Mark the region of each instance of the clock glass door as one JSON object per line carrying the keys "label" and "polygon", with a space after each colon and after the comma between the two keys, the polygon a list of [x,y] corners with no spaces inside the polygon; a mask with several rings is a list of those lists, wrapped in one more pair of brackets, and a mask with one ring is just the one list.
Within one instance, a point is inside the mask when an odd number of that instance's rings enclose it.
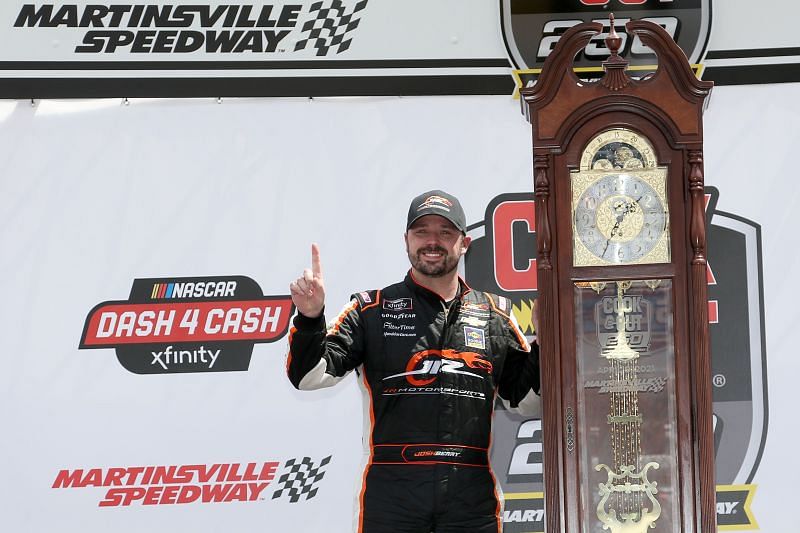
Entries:
{"label": "clock glass door", "polygon": [[673,533],[681,530],[679,518],[677,464],[677,433],[672,301],[672,284],[669,279],[647,280],[576,282],[574,286],[578,408],[577,433],[583,507],[582,511],[583,533]]}

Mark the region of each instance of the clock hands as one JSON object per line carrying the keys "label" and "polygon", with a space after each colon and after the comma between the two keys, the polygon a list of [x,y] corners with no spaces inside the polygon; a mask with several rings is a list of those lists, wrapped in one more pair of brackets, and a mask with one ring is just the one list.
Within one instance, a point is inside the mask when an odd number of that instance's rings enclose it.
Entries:
{"label": "clock hands", "polygon": [[[637,201],[629,202],[622,200],[613,206],[613,210],[616,214],[616,222],[611,231],[611,238],[617,235],[622,237],[622,231],[620,227],[627,215],[636,212]],[[620,209],[624,206],[624,210]]]}
{"label": "clock hands", "polygon": [[584,248],[575,248],[576,252],[591,254],[591,260],[595,264],[627,264],[642,258],[658,245],[659,236],[663,234],[666,211],[662,209],[659,194],[649,183],[633,175],[621,174],[607,174],[583,186],[583,191],[574,203],[573,230]]}
{"label": "clock hands", "polygon": [[615,223],[610,232],[609,239],[608,239],[602,255],[605,256],[609,246],[614,237],[623,237],[623,230],[622,225],[627,215],[637,212],[638,200],[634,200],[630,202],[623,199],[615,201],[611,209],[615,217]]}
{"label": "clock hands", "polygon": [[622,225],[625,221],[625,217],[632,213],[635,213],[639,204],[639,200],[628,201],[622,198],[614,201],[611,207],[611,210],[616,221],[612,227],[608,239],[601,255],[605,257],[612,240],[616,237],[623,237],[623,229]]}

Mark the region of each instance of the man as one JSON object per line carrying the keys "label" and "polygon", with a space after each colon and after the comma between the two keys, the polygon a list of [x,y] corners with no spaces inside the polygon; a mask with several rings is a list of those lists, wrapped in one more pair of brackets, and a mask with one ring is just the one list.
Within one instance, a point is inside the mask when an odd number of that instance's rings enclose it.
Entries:
{"label": "man", "polygon": [[411,268],[403,281],[382,289],[358,293],[326,330],[323,314],[325,293],[319,249],[312,244],[312,267],[289,286],[298,311],[290,336],[287,369],[290,380],[297,389],[314,389],[333,385],[354,369],[368,394],[368,461],[364,471],[356,526],[359,533],[500,532],[502,503],[489,464],[491,425],[496,393],[513,409],[538,402],[539,377],[538,350],[532,350],[512,316],[509,300],[471,289],[457,274],[458,262],[470,245],[463,208],[454,196],[438,190],[424,193],[413,200],[408,213],[405,240]]}

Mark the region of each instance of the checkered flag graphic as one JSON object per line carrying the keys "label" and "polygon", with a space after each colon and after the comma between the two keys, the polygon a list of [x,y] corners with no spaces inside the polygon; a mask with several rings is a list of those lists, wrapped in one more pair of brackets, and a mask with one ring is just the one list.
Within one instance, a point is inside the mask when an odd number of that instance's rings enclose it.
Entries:
{"label": "checkered flag graphic", "polygon": [[283,484],[282,488],[274,492],[272,499],[280,498],[286,491],[291,503],[297,503],[304,495],[307,500],[313,498],[316,494],[318,489],[314,488],[314,484],[321,480],[324,476],[325,472],[320,470],[330,462],[332,455],[321,460],[320,464],[315,467],[310,457],[304,457],[300,462],[296,459],[292,459],[286,462],[285,467],[288,471],[280,476],[278,482]]}
{"label": "checkered flag graphic", "polygon": [[310,6],[310,13],[318,12],[316,19],[306,21],[302,28],[303,35],[307,33],[306,37],[297,42],[294,51],[304,50],[310,42],[317,49],[316,56],[326,56],[331,48],[336,48],[336,54],[343,52],[349,48],[353,38],[346,38],[348,34],[358,26],[360,18],[353,18],[355,14],[361,11],[366,7],[368,0],[358,0],[351,13],[346,13],[341,0],[332,0],[329,7],[323,7],[324,1],[316,2]]}

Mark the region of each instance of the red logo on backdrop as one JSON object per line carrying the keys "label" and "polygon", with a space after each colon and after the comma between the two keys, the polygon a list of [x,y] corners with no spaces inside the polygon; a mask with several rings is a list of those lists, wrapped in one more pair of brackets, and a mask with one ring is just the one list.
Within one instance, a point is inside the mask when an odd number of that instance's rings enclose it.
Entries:
{"label": "red logo on backdrop", "polygon": [[286,335],[294,308],[289,296],[264,296],[256,281],[244,276],[223,277],[159,278],[134,280],[128,300],[103,302],[90,311],[86,319],[79,349],[115,348],[120,363],[131,372],[142,374],[235,371],[247,370],[254,344],[272,342]]}
{"label": "red logo on backdrop", "polygon": [[519,240],[512,237],[514,231],[535,235],[535,204],[530,200],[511,200],[499,203],[495,206],[492,216],[491,227],[495,233],[493,244],[494,271],[497,286],[504,291],[537,291],[536,254],[530,255],[520,262],[515,263],[514,258],[524,252],[519,249],[515,255],[515,242],[519,247]]}

